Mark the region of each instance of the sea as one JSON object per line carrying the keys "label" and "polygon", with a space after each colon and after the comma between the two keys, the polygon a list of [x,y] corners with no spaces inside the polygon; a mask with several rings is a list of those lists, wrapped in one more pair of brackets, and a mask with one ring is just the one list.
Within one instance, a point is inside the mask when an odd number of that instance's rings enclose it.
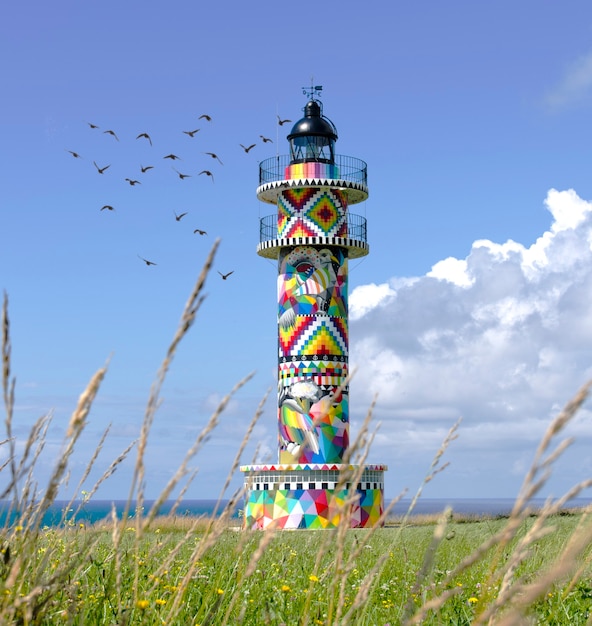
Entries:
{"label": "sea", "polygon": [[[111,518],[113,506],[119,519],[125,513],[127,500],[92,500],[87,502],[55,501],[48,509],[41,522],[41,526],[56,527],[66,525],[81,524],[88,525]],[[478,517],[483,516],[491,517],[508,515],[512,510],[515,500],[511,498],[418,498],[410,514],[410,517],[442,513],[449,506],[455,514]],[[199,499],[184,500],[175,507],[174,514],[179,517],[195,517],[217,515],[228,504],[228,500]],[[18,523],[18,512],[12,510],[10,501],[0,501],[0,527],[4,527],[7,523]],[[410,500],[403,499],[395,503],[391,511],[390,516],[401,516],[407,513],[411,504]],[[564,509],[582,508],[592,505],[592,498],[574,498],[565,505]],[[165,501],[160,508],[158,515],[169,515],[174,506],[174,501]],[[545,504],[544,498],[530,500],[529,505],[536,510]],[[154,506],[154,500],[145,500],[143,505],[145,514]],[[243,503],[238,503],[232,515],[239,520]],[[136,515],[136,506],[133,502],[128,508],[130,518]]]}

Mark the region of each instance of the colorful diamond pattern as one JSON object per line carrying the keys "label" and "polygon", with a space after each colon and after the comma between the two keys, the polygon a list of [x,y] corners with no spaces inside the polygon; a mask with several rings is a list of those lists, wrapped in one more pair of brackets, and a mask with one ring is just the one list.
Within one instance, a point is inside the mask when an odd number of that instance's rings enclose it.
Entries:
{"label": "colorful diamond pattern", "polygon": [[307,187],[305,188],[284,190],[278,199],[278,237],[323,236],[347,236],[347,204],[345,195],[338,190]]}
{"label": "colorful diamond pattern", "polygon": [[328,233],[335,227],[340,216],[339,210],[328,194],[324,193],[317,200],[307,212],[306,217],[316,225],[321,232]]}

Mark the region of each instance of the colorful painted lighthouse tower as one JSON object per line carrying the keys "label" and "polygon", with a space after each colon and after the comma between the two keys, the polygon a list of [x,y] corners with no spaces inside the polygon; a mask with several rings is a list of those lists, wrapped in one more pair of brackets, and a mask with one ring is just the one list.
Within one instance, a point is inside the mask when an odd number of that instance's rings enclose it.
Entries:
{"label": "colorful painted lighthouse tower", "polygon": [[304,91],[309,97],[302,119],[295,123],[287,138],[290,145],[290,156],[276,156],[260,162],[258,200],[277,206],[277,212],[261,219],[258,255],[278,261],[278,396],[277,400],[279,457],[277,464],[242,466],[241,470],[245,475],[245,523],[247,528],[329,528],[338,526],[344,514],[344,506],[350,506],[351,527],[369,527],[377,523],[383,510],[385,465],[351,466],[347,453],[349,441],[348,332],[348,260],[368,255],[366,218],[349,213],[349,206],[365,200],[368,196],[366,163],[357,158],[335,155],[336,127],[323,115],[318,86]]}

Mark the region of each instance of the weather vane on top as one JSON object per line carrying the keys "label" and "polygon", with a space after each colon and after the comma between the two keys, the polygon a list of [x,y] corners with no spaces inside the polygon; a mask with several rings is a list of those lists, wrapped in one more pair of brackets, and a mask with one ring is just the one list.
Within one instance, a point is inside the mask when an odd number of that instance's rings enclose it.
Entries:
{"label": "weather vane on top", "polygon": [[323,89],[322,85],[314,85],[314,79],[315,78],[311,77],[311,86],[308,88],[303,86],[303,94],[310,98],[311,100],[315,100],[315,97],[320,97],[322,89]]}

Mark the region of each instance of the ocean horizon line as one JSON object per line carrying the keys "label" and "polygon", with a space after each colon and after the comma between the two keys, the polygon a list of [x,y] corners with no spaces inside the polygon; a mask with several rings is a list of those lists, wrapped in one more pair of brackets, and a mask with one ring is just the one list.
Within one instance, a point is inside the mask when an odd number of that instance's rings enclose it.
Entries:
{"label": "ocean horizon line", "polygon": [[[476,516],[498,516],[509,515],[517,498],[464,498],[440,497],[438,498],[418,498],[410,512],[413,498],[397,499],[390,512],[390,516],[398,516],[408,514],[412,516],[441,514],[448,507],[455,514]],[[113,509],[120,520],[127,508],[130,519],[137,515],[137,500],[115,499],[69,500],[56,500],[49,506],[42,519],[41,526],[58,526],[65,523],[72,524],[92,524],[111,518]],[[173,515],[177,517],[201,517],[217,515],[228,506],[230,499],[185,499],[179,502],[171,499],[163,502],[156,515],[162,516]],[[13,523],[20,518],[19,512],[14,510],[13,501],[3,500],[0,503],[0,526],[6,526],[8,522]],[[565,509],[583,508],[592,504],[592,497],[579,497],[569,501],[561,508]],[[532,498],[529,503],[534,510],[543,507],[549,498]],[[243,503],[241,499],[236,505],[231,518],[241,518]],[[143,503],[143,511],[148,513],[158,500],[145,499]],[[390,506],[396,498],[386,499],[385,506]]]}

